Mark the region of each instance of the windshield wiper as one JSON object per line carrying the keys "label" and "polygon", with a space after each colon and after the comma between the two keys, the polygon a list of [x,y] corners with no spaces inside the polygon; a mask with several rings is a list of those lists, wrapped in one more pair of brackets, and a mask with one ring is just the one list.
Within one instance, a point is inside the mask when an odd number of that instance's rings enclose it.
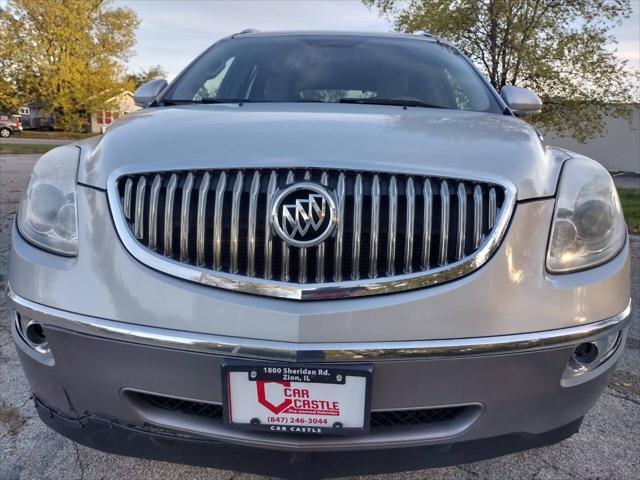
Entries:
{"label": "windshield wiper", "polygon": [[433,108],[446,109],[449,108],[441,105],[431,104],[416,100],[389,99],[381,98],[341,98],[338,103],[364,104],[377,105],[384,105],[397,106],[410,107]]}
{"label": "windshield wiper", "polygon": [[162,100],[162,104],[166,106],[174,105],[193,104],[207,104],[240,103],[246,103],[251,102],[251,100],[243,99],[217,98],[204,98],[198,100],[176,99],[172,99]]}

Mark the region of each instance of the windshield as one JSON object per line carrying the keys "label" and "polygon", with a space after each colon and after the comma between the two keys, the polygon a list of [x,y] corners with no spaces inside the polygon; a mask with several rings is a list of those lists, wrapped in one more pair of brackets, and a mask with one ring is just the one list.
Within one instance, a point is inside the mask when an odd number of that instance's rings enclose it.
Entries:
{"label": "windshield", "polygon": [[174,103],[277,102],[330,102],[417,106],[501,113],[499,104],[479,76],[463,57],[444,45],[429,41],[408,38],[324,35],[298,35],[294,36],[244,37],[225,40],[215,45],[202,56],[181,76],[162,100],[166,104]]}

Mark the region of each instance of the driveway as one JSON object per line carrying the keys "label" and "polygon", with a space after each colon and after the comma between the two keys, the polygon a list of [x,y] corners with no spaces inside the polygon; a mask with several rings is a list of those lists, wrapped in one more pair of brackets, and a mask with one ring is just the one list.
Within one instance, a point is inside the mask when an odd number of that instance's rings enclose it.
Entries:
{"label": "driveway", "polygon": [[[143,480],[158,479],[231,479],[242,480],[259,477],[231,472],[116,456],[92,450],[69,441],[45,427],[37,418],[29,394],[29,388],[21,370],[11,338],[5,294],[8,252],[12,219],[36,155],[3,155],[0,161],[0,479],[86,479]],[[391,478],[398,480],[421,479],[497,479],[516,478],[522,480],[547,479],[640,479],[640,326],[638,320],[640,309],[640,237],[631,237],[633,261],[633,321],[625,352],[607,389],[593,410],[587,415],[579,433],[557,445],[518,453],[492,460],[459,466],[378,477],[360,477],[361,480]]]}

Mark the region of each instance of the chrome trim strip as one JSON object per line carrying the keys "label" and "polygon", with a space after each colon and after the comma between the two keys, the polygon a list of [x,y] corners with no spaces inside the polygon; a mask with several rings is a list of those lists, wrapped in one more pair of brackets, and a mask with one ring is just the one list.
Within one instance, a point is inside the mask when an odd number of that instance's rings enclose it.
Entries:
{"label": "chrome trim strip", "polygon": [[149,218],[148,228],[149,232],[149,248],[153,250],[157,249],[158,209],[159,193],[162,181],[161,175],[157,174],[152,184],[150,195]]}
{"label": "chrome trim strip", "polygon": [[450,211],[450,194],[447,181],[443,180],[441,184],[440,192],[441,212],[440,235],[439,260],[439,265],[443,267],[447,265],[449,223]]}
{"label": "chrome trim strip", "polygon": [[214,209],[213,250],[213,266],[214,270],[221,270],[222,230],[222,220],[224,205],[224,199],[226,188],[227,177],[226,172],[222,171],[217,183]]}
{"label": "chrome trim strip", "polygon": [[142,176],[138,181],[136,188],[136,201],[135,208],[134,231],[136,238],[141,239],[144,237],[144,217],[143,219],[144,211],[144,203],[146,184],[146,177]]}
{"label": "chrome trim strip", "polygon": [[395,262],[396,240],[397,218],[397,181],[395,176],[391,176],[389,183],[389,191],[388,195],[389,199],[389,208],[387,252],[386,265],[386,276],[393,276],[395,273]]}
{"label": "chrome trim strip", "polygon": [[171,175],[166,191],[165,198],[164,225],[164,256],[173,256],[173,220],[175,192],[177,185],[177,176],[175,173]]}
{"label": "chrome trim strip", "polygon": [[124,214],[127,219],[131,219],[131,204],[132,194],[133,180],[128,177],[125,183],[124,197],[123,204]]}
{"label": "chrome trim strip", "polygon": [[415,218],[415,191],[413,178],[409,177],[406,184],[406,212],[405,235],[404,269],[404,273],[411,273],[412,269],[413,251],[414,220]]}
{"label": "chrome trim strip", "polygon": [[478,248],[482,239],[483,211],[483,198],[482,189],[479,184],[475,186],[474,193],[474,227],[473,246],[474,250]]}
{"label": "chrome trim strip", "polygon": [[421,266],[423,270],[429,269],[430,265],[431,236],[433,212],[432,213],[433,205],[433,194],[430,180],[427,177],[424,181],[423,190],[423,236],[422,251]]}
{"label": "chrome trim strip", "polygon": [[241,197],[244,179],[244,175],[242,171],[239,171],[236,175],[232,196],[231,228],[230,243],[230,273],[238,273],[238,258],[239,236],[239,221],[241,204]]}
{"label": "chrome trim strip", "polygon": [[248,221],[247,246],[247,276],[255,276],[255,261],[256,239],[257,207],[258,198],[260,187],[260,175],[259,171],[255,171],[253,177],[250,189],[249,214]]}
{"label": "chrome trim strip", "polygon": [[[479,174],[468,180],[472,182],[485,182],[497,185],[504,189],[504,200],[496,218],[496,224],[490,235],[484,238],[479,249],[467,257],[444,266],[438,266],[426,272],[421,271],[408,274],[398,274],[392,278],[360,279],[355,281],[345,280],[338,283],[309,283],[302,285],[294,283],[248,277],[184,264],[155,252],[141,245],[134,235],[123,215],[122,206],[117,187],[117,180],[125,175],[134,174],[143,175],[145,170],[163,174],[169,166],[174,170],[185,171],[189,167],[194,168],[190,162],[178,164],[133,165],[114,170],[109,177],[107,184],[108,201],[119,237],[127,250],[141,262],[151,268],[186,280],[219,288],[246,293],[298,300],[311,300],[333,298],[356,297],[404,291],[440,284],[470,273],[485,263],[493,254],[499,246],[507,229],[516,201],[516,189],[512,182],[502,177]],[[457,175],[458,179],[469,178],[465,175]],[[336,235],[336,247],[341,246]],[[431,172],[425,171],[425,175],[436,175]],[[439,178],[451,178],[441,174]],[[216,205],[216,213],[220,205]],[[414,171],[416,175],[422,173]]]}
{"label": "chrome trim strip", "polygon": [[371,216],[370,253],[369,251],[369,278],[376,278],[378,275],[378,259],[379,237],[380,213],[380,182],[379,175],[375,175],[373,178],[371,195],[372,199]]}
{"label": "chrome trim strip", "polygon": [[34,319],[45,325],[110,339],[160,347],[236,357],[295,362],[312,362],[387,361],[442,357],[462,357],[511,353],[555,348],[572,345],[591,340],[611,330],[621,330],[630,321],[631,300],[623,311],[612,317],[596,322],[554,330],[517,334],[473,338],[380,342],[342,343],[299,343],[251,339],[196,333],[131,324],[81,315],[44,306],[18,296],[8,287],[7,294],[9,304],[23,316]]}
{"label": "chrome trim strip", "polygon": [[180,261],[184,262],[188,260],[189,252],[189,222],[191,197],[194,181],[194,175],[190,172],[187,176],[182,189],[180,231]]}
{"label": "chrome trim strip", "polygon": [[358,173],[355,180],[354,189],[353,232],[352,246],[351,279],[356,280],[360,278],[360,255],[361,233],[362,219],[363,197],[363,190],[362,175]]}
{"label": "chrome trim strip", "polygon": [[343,246],[344,224],[342,220],[344,218],[345,202],[345,194],[346,190],[345,183],[345,175],[341,172],[339,175],[336,194],[337,198],[338,220],[336,231],[335,243],[334,266],[334,281],[338,282],[342,280],[342,258]]}
{"label": "chrome trim strip", "polygon": [[458,260],[462,259],[464,255],[466,236],[467,201],[466,188],[463,182],[459,182],[457,191],[458,203],[457,241],[456,258]]}
{"label": "chrome trim strip", "polygon": [[272,170],[267,189],[267,197],[265,215],[265,234],[264,257],[265,268],[264,277],[267,281],[272,279],[272,261],[273,239],[271,231],[271,214],[273,198],[274,198],[277,187],[277,172]]}
{"label": "chrome trim strip", "polygon": [[[323,242],[317,246],[316,279],[316,283],[323,283],[325,280],[325,256],[326,244],[327,243]],[[329,183],[329,179],[327,171],[322,171],[320,183],[326,187]]]}
{"label": "chrome trim strip", "polygon": [[206,208],[207,200],[210,184],[210,172],[205,172],[198,188],[198,203],[197,216],[196,239],[197,263],[200,267],[205,265],[205,237],[206,227],[205,223],[206,217]]}

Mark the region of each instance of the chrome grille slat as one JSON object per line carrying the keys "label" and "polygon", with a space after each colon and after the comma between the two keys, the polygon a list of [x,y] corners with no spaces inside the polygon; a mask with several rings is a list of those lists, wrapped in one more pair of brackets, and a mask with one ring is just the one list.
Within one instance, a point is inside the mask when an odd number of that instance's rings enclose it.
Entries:
{"label": "chrome grille slat", "polygon": [[194,181],[194,177],[193,173],[188,173],[182,189],[181,209],[180,222],[180,261],[185,262],[189,259],[189,233],[190,227],[189,222],[191,197]]}
{"label": "chrome grille slat", "polygon": [[157,174],[152,184],[150,197],[149,216],[149,222],[148,226],[149,234],[149,248],[156,251],[157,245],[158,214],[158,207],[160,188],[162,180],[161,175]]}
{"label": "chrome grille slat", "polygon": [[216,189],[214,219],[214,224],[213,233],[214,237],[213,242],[213,266],[214,270],[221,270],[222,266],[221,262],[222,248],[222,220],[224,205],[224,198],[227,180],[227,174],[223,171],[219,177]]}
{"label": "chrome grille slat", "polygon": [[380,197],[381,193],[380,188],[380,179],[378,175],[374,175],[372,185],[371,227],[370,242],[369,265],[369,278],[376,278],[378,275],[378,257],[379,239],[380,217]]}
{"label": "chrome grille slat", "polygon": [[409,177],[406,184],[406,212],[405,235],[404,271],[404,273],[412,273],[413,249],[414,223],[415,211],[415,188],[413,179]]}
{"label": "chrome grille slat", "polygon": [[491,229],[494,227],[496,221],[497,213],[497,209],[496,190],[492,187],[489,192],[488,218],[488,228]]}
{"label": "chrome grille slat", "polygon": [[165,200],[164,223],[164,255],[170,257],[173,255],[173,215],[175,192],[177,185],[177,176],[174,172],[171,176],[165,191]]}
{"label": "chrome grille slat", "polygon": [[433,213],[433,196],[431,182],[428,178],[424,180],[423,189],[423,228],[422,247],[421,266],[422,270],[428,270],[430,266],[431,237]]}
{"label": "chrome grille slat", "polygon": [[125,185],[123,205],[124,213],[126,219],[131,219],[132,192],[133,186],[133,181],[131,178],[127,178]]}
{"label": "chrome grille slat", "polygon": [[205,241],[206,227],[205,223],[206,219],[206,208],[207,200],[210,184],[210,173],[205,171],[198,188],[198,204],[197,217],[196,240],[196,246],[197,266],[205,266]]}
{"label": "chrome grille slat", "polygon": [[258,201],[258,197],[260,185],[260,173],[255,170],[251,184],[250,195],[247,242],[247,275],[252,277],[255,276],[255,262],[256,240],[256,230]]}
{"label": "chrome grille slat", "polygon": [[467,198],[466,189],[463,183],[459,183],[457,192],[458,212],[457,237],[456,259],[459,260],[464,256],[466,237],[466,227],[467,205]]}
{"label": "chrome grille slat", "polygon": [[476,185],[474,189],[474,221],[473,248],[476,249],[479,247],[482,237],[483,211],[483,198],[482,189],[480,185]]}
{"label": "chrome grille slat", "polygon": [[339,175],[336,189],[338,218],[338,223],[335,238],[335,251],[334,256],[335,260],[334,265],[334,281],[342,281],[342,259],[343,247],[344,225],[345,198],[346,194],[345,175],[342,171]]}
{"label": "chrome grille slat", "polygon": [[265,210],[265,234],[264,257],[265,266],[264,269],[264,278],[268,280],[272,279],[272,266],[273,244],[273,240],[271,230],[271,213],[273,200],[277,187],[277,171],[272,171],[270,175],[267,191]]}
{"label": "chrome grille slat", "polygon": [[134,232],[137,239],[143,239],[144,235],[144,227],[143,223],[144,221],[143,217],[144,213],[144,200],[146,185],[146,178],[143,176],[139,178],[136,188],[135,213],[134,226]]}
{"label": "chrome grille slat", "polygon": [[238,273],[238,263],[239,231],[240,208],[242,188],[244,179],[243,171],[239,171],[236,175],[232,196],[231,230],[230,243],[230,261],[231,265],[230,269],[231,273]]}
{"label": "chrome grille slat", "polygon": [[445,180],[441,182],[440,194],[441,212],[440,235],[439,263],[442,267],[448,263],[447,255],[448,251],[450,206],[450,194],[448,186],[448,182]]}
{"label": "chrome grille slat", "polygon": [[[307,248],[301,247],[299,250],[299,264],[298,283],[307,283]],[[303,177],[305,181],[309,181],[311,178],[311,172],[308,170],[306,170]]]}
{"label": "chrome grille slat", "polygon": [[299,264],[298,283],[307,283],[307,248],[299,248]]}
{"label": "chrome grille slat", "polygon": [[[303,298],[332,298],[348,287],[351,295],[366,295],[435,284],[473,270],[489,258],[487,251],[494,251],[506,229],[516,199],[513,186],[476,179],[460,179],[416,174],[306,168],[227,168],[190,170],[134,172],[117,176],[108,184],[110,204],[112,194],[116,199],[114,219],[122,240],[129,235],[133,244],[124,242],[130,252],[159,271],[182,272],[178,276],[220,287],[243,291],[247,283],[254,285],[252,293],[298,298],[294,292],[310,292]],[[272,226],[273,200],[282,191],[297,180],[323,185],[335,201],[335,230],[323,243],[304,248],[286,243]],[[145,248],[156,253],[151,261],[144,256]]]}
{"label": "chrome grille slat", "polygon": [[395,176],[391,176],[389,186],[389,209],[387,249],[386,274],[388,276],[393,276],[395,272],[396,231],[397,227],[397,199],[398,195],[397,186],[397,181]]}
{"label": "chrome grille slat", "polygon": [[[323,283],[325,280],[325,259],[326,241],[318,245],[317,248],[316,276],[316,283]],[[328,186],[329,181],[329,177],[327,171],[322,171],[320,183],[324,186]]]}
{"label": "chrome grille slat", "polygon": [[[290,273],[289,269],[290,263],[290,249],[286,243],[282,242],[282,249],[281,280],[287,283],[290,279]],[[293,171],[289,170],[287,174],[285,185],[293,184],[295,180],[295,175]]]}
{"label": "chrome grille slat", "polygon": [[354,194],[353,235],[351,269],[351,279],[354,280],[359,279],[360,275],[360,245],[361,239],[363,190],[362,176],[359,172],[356,176],[354,186]]}

